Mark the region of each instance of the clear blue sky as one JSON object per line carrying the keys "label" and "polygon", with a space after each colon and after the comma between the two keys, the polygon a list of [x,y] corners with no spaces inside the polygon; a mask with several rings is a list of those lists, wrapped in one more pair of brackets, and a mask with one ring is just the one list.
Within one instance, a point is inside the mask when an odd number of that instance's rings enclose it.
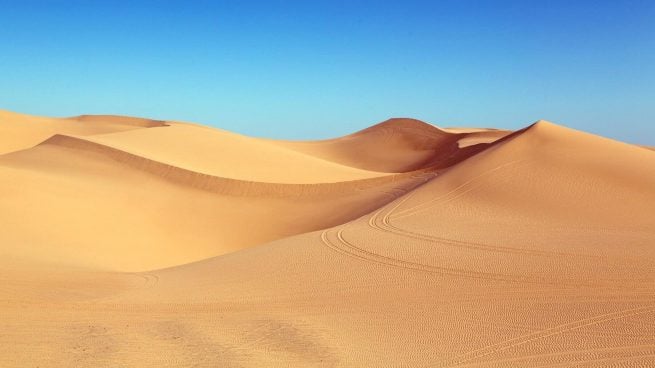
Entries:
{"label": "clear blue sky", "polygon": [[655,1],[338,1],[62,1],[0,0],[0,108],[39,115],[64,116],[91,113],[109,113],[194,121],[251,135],[293,139],[322,138],[349,133],[390,117],[409,116],[445,126],[486,126],[519,128],[541,118],[626,141],[655,145]]}

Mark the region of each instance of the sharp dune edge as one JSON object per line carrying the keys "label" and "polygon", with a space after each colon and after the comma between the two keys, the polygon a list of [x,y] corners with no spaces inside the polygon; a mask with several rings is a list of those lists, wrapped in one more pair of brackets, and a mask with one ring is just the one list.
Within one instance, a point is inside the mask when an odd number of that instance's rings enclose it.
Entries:
{"label": "sharp dune edge", "polygon": [[321,141],[297,142],[252,138],[194,124],[104,115],[54,119],[0,111],[0,367],[87,367],[271,367],[306,366],[329,367],[398,366],[415,367],[654,367],[655,363],[655,153],[651,149],[618,142],[541,121],[515,132],[477,128],[440,128],[412,119],[392,119],[347,136]]}

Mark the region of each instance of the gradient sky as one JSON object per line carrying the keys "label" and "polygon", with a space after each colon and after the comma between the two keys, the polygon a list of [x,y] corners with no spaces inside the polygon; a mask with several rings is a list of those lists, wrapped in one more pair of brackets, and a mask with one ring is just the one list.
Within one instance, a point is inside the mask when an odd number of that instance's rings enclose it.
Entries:
{"label": "gradient sky", "polygon": [[655,1],[640,1],[194,1],[0,1],[0,108],[24,113],[53,116],[108,113],[199,122],[250,135],[294,139],[323,138],[349,133],[390,117],[411,116],[441,126],[483,126],[519,128],[540,118],[625,141],[655,145]]}

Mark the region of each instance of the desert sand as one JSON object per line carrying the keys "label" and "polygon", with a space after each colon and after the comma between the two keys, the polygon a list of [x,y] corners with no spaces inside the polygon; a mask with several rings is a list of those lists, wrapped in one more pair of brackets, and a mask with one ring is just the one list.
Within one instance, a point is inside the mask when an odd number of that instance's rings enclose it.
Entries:
{"label": "desert sand", "polygon": [[104,115],[63,118],[35,117],[0,110],[0,367],[642,367],[655,366],[655,151],[540,121],[514,132],[487,128],[441,128],[413,119],[391,119],[344,137],[318,141],[283,141],[249,137],[191,123]]}

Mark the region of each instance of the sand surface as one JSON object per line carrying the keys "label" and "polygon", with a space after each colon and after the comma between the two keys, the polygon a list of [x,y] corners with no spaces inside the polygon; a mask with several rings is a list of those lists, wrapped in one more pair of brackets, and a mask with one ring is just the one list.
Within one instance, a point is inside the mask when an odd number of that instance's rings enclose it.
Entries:
{"label": "sand surface", "polygon": [[439,128],[414,119],[392,119],[341,138],[306,142],[259,139],[189,123],[111,116],[48,118],[0,112],[0,367],[635,367],[655,366],[655,151],[540,121],[516,132],[481,128]]}

